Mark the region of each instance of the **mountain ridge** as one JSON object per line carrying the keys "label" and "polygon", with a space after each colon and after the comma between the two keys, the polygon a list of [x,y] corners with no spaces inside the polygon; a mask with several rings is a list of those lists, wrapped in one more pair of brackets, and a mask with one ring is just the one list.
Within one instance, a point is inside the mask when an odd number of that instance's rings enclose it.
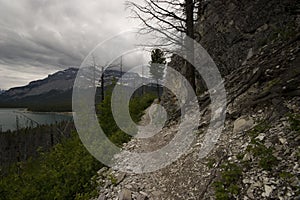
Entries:
{"label": "mountain ridge", "polygon": [[[72,111],[72,97],[73,87],[79,68],[72,67],[70,68],[56,72],[43,79],[31,81],[30,83],[24,86],[17,87],[11,88],[7,90],[0,94],[0,107],[18,107],[27,108],[31,110],[38,111]],[[147,78],[141,76],[137,73],[132,72],[128,73],[113,69],[107,69],[104,73],[104,90],[106,90],[109,85],[113,84],[115,78],[117,81],[121,76],[123,85],[129,87],[134,87],[134,84],[139,83],[144,81],[145,82]],[[101,80],[96,85],[97,89],[96,96],[100,97],[102,88],[101,85]],[[144,90],[148,91],[152,91],[155,85],[145,86]],[[98,98],[95,102],[99,102],[102,99]],[[142,90],[144,89],[139,89],[139,94]]]}

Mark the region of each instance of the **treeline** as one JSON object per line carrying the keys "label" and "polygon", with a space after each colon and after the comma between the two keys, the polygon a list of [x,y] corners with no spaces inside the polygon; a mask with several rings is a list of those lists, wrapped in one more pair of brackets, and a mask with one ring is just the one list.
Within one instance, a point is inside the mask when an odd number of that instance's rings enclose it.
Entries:
{"label": "treeline", "polygon": [[[14,200],[27,199],[88,199],[98,194],[95,189],[97,185],[95,178],[96,173],[103,165],[93,157],[89,153],[82,144],[75,130],[70,138],[66,138],[56,145],[49,151],[41,151],[38,158],[16,163],[9,168],[9,173],[5,174],[1,174],[0,185],[0,199],[10,199]],[[117,145],[121,145],[125,142],[129,141],[130,137],[119,129],[114,121],[110,107],[111,97],[109,92],[104,101],[97,106],[97,111],[99,114],[99,123],[111,141]],[[138,121],[141,117],[145,108],[147,108],[153,101],[155,96],[151,94],[147,94],[140,97],[135,97],[130,100],[130,113],[134,121]]]}
{"label": "treeline", "polygon": [[0,107],[3,108],[29,108],[27,109],[31,111],[48,112],[68,112],[72,111],[72,90],[64,91],[53,90],[49,92],[44,94],[34,96],[30,96],[22,98],[16,99],[10,99],[10,97],[5,96],[1,96],[0,103]]}
{"label": "treeline", "polygon": [[50,125],[39,125],[36,127],[31,127],[23,128],[13,131],[8,130],[8,131],[0,133],[0,165],[3,171],[5,167],[17,162],[24,161],[31,157],[35,157],[38,155],[37,148],[47,151],[56,144],[60,142],[62,138],[66,138],[70,137],[72,131],[74,131],[74,123],[70,121],[63,121]]}
{"label": "treeline", "polygon": [[92,196],[93,189],[95,188],[95,181],[91,180],[91,178],[102,165],[89,154],[81,143],[78,136],[74,133],[71,137],[54,146],[50,152],[40,152],[38,159],[30,159],[25,162],[19,162],[11,166],[7,175],[3,174],[0,181],[0,199],[6,200],[9,199],[17,200],[22,199],[87,199]]}

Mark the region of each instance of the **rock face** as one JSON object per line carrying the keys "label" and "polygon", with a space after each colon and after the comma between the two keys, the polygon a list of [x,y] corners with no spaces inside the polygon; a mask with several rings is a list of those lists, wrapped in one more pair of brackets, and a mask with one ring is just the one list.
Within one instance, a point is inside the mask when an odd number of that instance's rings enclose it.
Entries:
{"label": "rock face", "polygon": [[233,0],[225,1],[215,0],[213,1],[208,1],[202,17],[198,24],[198,30],[201,36],[201,44],[210,54],[223,74],[228,74],[256,54],[259,49],[270,42],[273,39],[280,35],[284,37],[289,37],[288,34],[297,34],[295,27],[298,26],[296,19],[299,13],[299,3],[295,0],[273,0],[237,1]]}
{"label": "rock face", "polygon": [[[131,190],[131,199],[170,199],[174,200],[183,199],[245,199],[274,199],[287,200],[300,198],[299,183],[300,165],[299,157],[300,135],[300,67],[299,2],[290,0],[279,1],[275,0],[237,1],[233,0],[223,1],[206,1],[207,5],[202,18],[198,25],[198,29],[202,36],[200,41],[217,63],[224,76],[227,93],[227,103],[225,127],[216,145],[207,157],[199,160],[199,152],[203,143],[210,118],[209,94],[205,93],[198,97],[201,107],[200,125],[195,134],[197,135],[188,152],[170,165],[154,172],[142,174],[132,174],[128,173],[122,181],[114,185],[109,177],[118,177],[121,172],[107,169],[99,174],[99,195],[105,195],[107,199],[118,199],[119,195],[124,189]],[[162,148],[176,135],[180,122],[180,115],[177,110],[176,98],[170,93],[165,93],[163,104],[174,113],[162,131],[149,139],[133,139],[123,147],[126,151],[149,152]],[[176,69],[180,69],[184,64],[180,58],[173,56],[171,66]]]}

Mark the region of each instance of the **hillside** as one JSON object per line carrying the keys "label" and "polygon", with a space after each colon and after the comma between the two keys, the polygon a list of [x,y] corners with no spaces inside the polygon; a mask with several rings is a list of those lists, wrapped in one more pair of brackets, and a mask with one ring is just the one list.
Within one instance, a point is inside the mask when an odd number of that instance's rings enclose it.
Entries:
{"label": "hillside", "polygon": [[71,106],[72,89],[77,73],[78,69],[74,68],[70,68],[65,70],[57,72],[48,76],[47,78],[30,82],[28,85],[20,87],[12,88],[6,91],[0,95],[0,107],[24,107],[28,108],[32,110],[49,111],[66,111],[70,110]]}
{"label": "hillside", "polygon": [[[300,154],[300,55],[300,7],[299,2],[293,0],[275,1],[262,0],[252,1],[237,1],[233,0],[223,1],[208,1],[202,18],[199,22],[197,27],[202,36],[199,42],[205,47],[217,64],[223,76],[227,93],[227,99],[225,127],[215,147],[205,159],[200,159],[199,154],[210,119],[210,99],[207,92],[198,97],[201,108],[201,119],[192,116],[192,120],[200,120],[196,138],[188,152],[167,167],[154,172],[141,174],[125,173],[106,168],[98,170],[99,184],[99,200],[112,199],[130,200],[135,199],[193,199],[197,200],[208,199],[226,200],[231,199],[277,199],[284,200],[300,198],[299,182],[300,168],[299,164]],[[124,146],[124,150],[139,152],[151,152],[159,149],[172,140],[179,128],[180,116],[174,114],[161,132],[148,139],[142,139],[134,138]],[[180,64],[181,60],[174,55],[170,65],[177,70],[184,70]],[[134,163],[129,163],[129,158],[124,157],[116,163],[119,167],[124,169]],[[174,104],[170,104],[172,96],[165,92],[163,106],[174,109]]]}
{"label": "hillside", "polygon": [[57,72],[48,76],[47,78],[30,82],[28,85],[20,87],[12,88],[7,91],[3,94],[12,99],[20,99],[25,98],[31,96],[36,96],[44,94],[54,90],[61,91],[66,91],[72,89],[73,84],[77,74],[78,69],[74,68],[69,68],[69,69],[62,71]]}

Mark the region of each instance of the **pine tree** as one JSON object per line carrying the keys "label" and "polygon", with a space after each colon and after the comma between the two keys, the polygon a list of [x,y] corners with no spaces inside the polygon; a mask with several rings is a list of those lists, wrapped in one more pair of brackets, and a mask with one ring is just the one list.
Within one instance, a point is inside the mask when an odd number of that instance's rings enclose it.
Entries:
{"label": "pine tree", "polygon": [[150,71],[151,76],[156,80],[157,86],[157,91],[158,99],[160,100],[159,84],[159,80],[162,80],[163,78],[166,61],[166,59],[163,51],[159,49],[153,49],[151,53]]}

